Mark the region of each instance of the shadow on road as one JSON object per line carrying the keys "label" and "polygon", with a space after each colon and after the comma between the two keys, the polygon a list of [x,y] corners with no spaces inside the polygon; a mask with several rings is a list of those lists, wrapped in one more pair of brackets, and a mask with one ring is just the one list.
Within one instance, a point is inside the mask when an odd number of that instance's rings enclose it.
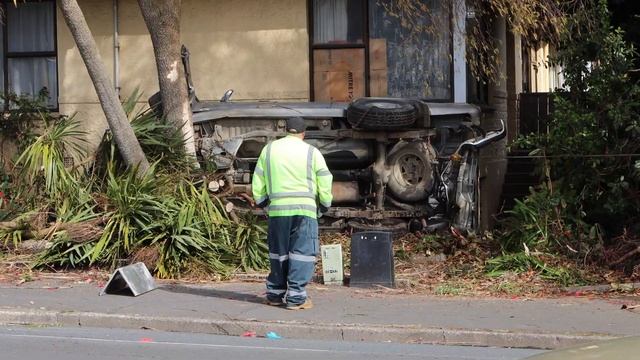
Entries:
{"label": "shadow on road", "polygon": [[170,285],[164,285],[158,288],[158,290],[163,291],[193,295],[219,298],[253,303],[264,304],[264,298],[255,294],[251,293],[208,288],[201,288],[177,284],[172,284]]}

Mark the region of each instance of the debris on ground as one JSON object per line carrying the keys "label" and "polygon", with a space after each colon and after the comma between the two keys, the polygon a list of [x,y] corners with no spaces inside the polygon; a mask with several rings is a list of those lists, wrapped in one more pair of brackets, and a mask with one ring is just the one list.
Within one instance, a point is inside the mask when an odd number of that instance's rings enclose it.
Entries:
{"label": "debris on ground", "polygon": [[267,332],[265,335],[266,338],[269,339],[273,339],[275,340],[282,339],[282,336],[281,336],[275,332],[271,331],[273,332]]}
{"label": "debris on ground", "polygon": [[[570,269],[566,272],[580,277],[575,285],[567,286],[543,277],[541,270],[531,269],[524,271],[505,271],[488,276],[486,265],[490,251],[486,239],[451,236],[444,234],[405,234],[394,239],[395,267],[395,289],[381,286],[370,289],[359,289],[353,291],[371,296],[381,295],[414,294],[444,296],[486,296],[511,298],[519,300],[539,297],[560,296],[597,297],[618,296],[628,296],[632,298],[640,294],[640,283],[629,282],[629,277],[624,272],[595,267],[577,266],[575,261],[555,256],[540,255],[542,263],[553,269]],[[102,284],[109,278],[109,272],[99,269],[59,271],[53,269],[31,270],[30,265],[33,255],[23,254],[5,254],[0,260],[0,282],[25,287],[30,281],[47,280],[62,282],[70,285],[83,283]],[[177,282],[205,284],[225,280],[252,282],[263,282],[269,271],[249,273],[238,271],[223,278],[194,263],[190,265]],[[350,250],[351,235],[346,232],[320,235],[320,244],[341,244],[345,277],[349,278],[351,257]],[[133,256],[136,261],[153,262],[158,254],[150,248]],[[324,291],[329,288],[322,286],[322,266],[317,262],[314,291]],[[635,301],[626,301],[626,305],[630,310],[638,311]]]}

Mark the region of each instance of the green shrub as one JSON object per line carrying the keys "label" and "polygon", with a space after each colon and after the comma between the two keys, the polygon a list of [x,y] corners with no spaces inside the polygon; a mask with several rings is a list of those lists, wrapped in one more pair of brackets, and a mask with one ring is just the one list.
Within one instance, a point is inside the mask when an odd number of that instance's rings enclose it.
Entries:
{"label": "green shrub", "polygon": [[[52,242],[51,246],[40,254],[33,263],[33,267],[84,267],[92,265],[114,268],[124,262],[133,261],[139,253],[151,253],[149,267],[159,276],[165,278],[177,278],[195,264],[199,269],[225,277],[235,270],[260,270],[269,267],[264,228],[254,217],[234,215],[232,219],[220,200],[210,195],[202,183],[194,184],[189,178],[193,161],[185,156],[183,135],[162,119],[157,119],[153,113],[144,109],[134,112],[138,95],[134,94],[124,105],[135,132],[147,157],[155,162],[145,176],[137,176],[135,169],[127,169],[121,160],[114,141],[109,133],[105,135],[96,160],[90,172],[84,174],[81,167],[65,167],[65,157],[79,158],[85,145],[84,136],[75,120],[65,118],[46,124],[43,134],[28,144],[17,162],[23,190],[16,193],[26,208],[46,215],[46,239]],[[18,244],[25,235],[33,236],[43,229],[29,223],[28,211],[14,228],[0,231],[0,248],[4,242]]]}
{"label": "green shrub", "polygon": [[543,279],[555,282],[563,286],[582,284],[583,281],[577,272],[561,266],[553,266],[548,264],[539,257],[535,255],[524,252],[518,252],[514,253],[506,254],[487,260],[485,264],[485,268],[488,276],[495,277],[500,276],[508,272],[523,273],[531,271],[535,272]]}
{"label": "green shrub", "polygon": [[500,240],[504,251],[521,251],[523,244],[541,251],[552,251],[582,257],[588,260],[602,260],[601,246],[611,239],[627,230],[638,234],[640,230],[636,225],[640,217],[640,173],[636,156],[640,151],[640,85],[631,75],[637,55],[632,46],[624,42],[622,30],[611,28],[606,1],[598,1],[594,7],[585,7],[569,18],[555,60],[562,65],[566,88],[554,94],[554,110],[548,122],[546,132],[521,139],[519,143],[535,147],[535,154],[543,156],[542,170],[546,178],[546,185],[535,190],[524,201],[518,202],[504,225],[505,233]]}

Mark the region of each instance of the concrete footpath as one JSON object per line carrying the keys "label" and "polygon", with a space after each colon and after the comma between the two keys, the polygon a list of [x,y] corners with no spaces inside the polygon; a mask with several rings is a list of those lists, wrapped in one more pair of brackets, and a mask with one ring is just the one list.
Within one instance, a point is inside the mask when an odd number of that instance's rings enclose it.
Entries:
{"label": "concrete footpath", "polygon": [[94,284],[76,283],[59,284],[37,281],[20,285],[0,284],[0,324],[23,324],[49,326],[76,326],[164,330],[241,336],[247,332],[255,332],[259,337],[272,330],[285,338],[331,340],[447,344],[551,349],[606,338],[640,334],[640,312],[620,309],[623,303],[630,305],[640,302],[637,297],[624,300],[603,300],[574,297],[543,299],[448,298],[397,294],[393,292],[313,285],[309,289],[315,308],[302,311],[291,311],[261,304],[265,289],[261,283],[223,283],[207,286],[163,284],[156,290],[137,297],[114,295],[99,296],[100,288]]}

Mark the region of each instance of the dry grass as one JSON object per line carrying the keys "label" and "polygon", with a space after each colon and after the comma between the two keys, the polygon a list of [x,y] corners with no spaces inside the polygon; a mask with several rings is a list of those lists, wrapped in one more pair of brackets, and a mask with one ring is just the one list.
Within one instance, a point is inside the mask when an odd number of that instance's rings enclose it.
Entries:
{"label": "dry grass", "polygon": [[[446,296],[484,296],[518,298],[529,298],[568,295],[567,291],[557,284],[543,279],[534,271],[520,273],[506,272],[499,276],[491,277],[487,276],[485,269],[486,244],[482,240],[442,239],[444,246],[433,239],[417,234],[408,234],[394,240],[396,289],[382,287],[366,292],[380,295],[411,294]],[[33,280],[43,280],[54,279],[59,281],[104,283],[108,279],[109,271],[96,269],[67,271],[32,271],[29,266],[33,255],[15,255],[5,254],[0,256],[0,282],[20,285]],[[579,270],[588,284],[614,284],[631,282],[640,280],[640,271],[629,276],[621,272],[594,267],[581,267]],[[199,264],[193,262],[179,281],[195,283],[209,283],[229,279],[216,274],[212,274]],[[345,274],[348,278],[350,261],[350,234],[322,234],[320,240],[322,244],[338,244],[342,245]],[[154,268],[159,253],[154,248],[146,248],[136,253],[130,261],[145,263],[148,268]],[[267,273],[236,273],[231,276],[232,280],[240,281],[263,282]],[[598,296],[640,295],[640,291],[613,285],[614,291],[599,292]],[[544,260],[552,266],[578,269],[574,261],[553,257]],[[589,290],[578,290],[570,294],[590,296]],[[321,263],[317,262],[316,275],[322,278]],[[433,250],[435,249],[445,250],[449,255]]]}
{"label": "dry grass", "polygon": [[[380,286],[376,292],[385,293],[417,294],[447,296],[538,297],[545,297],[566,294],[566,290],[556,283],[541,278],[537,272],[531,271],[520,273],[508,272],[496,277],[487,276],[485,265],[486,257],[490,253],[486,239],[467,239],[452,234],[439,237],[427,236],[420,234],[407,234],[394,240],[396,289],[388,289]],[[578,267],[574,261],[556,257],[551,257],[543,259],[551,266],[569,269],[578,273],[587,284],[607,284],[637,281],[634,277],[625,276],[622,272],[593,267]],[[350,259],[350,236],[346,234],[322,234],[320,244],[342,244],[345,276],[348,276]],[[321,264],[316,265],[316,277],[322,278]]]}

